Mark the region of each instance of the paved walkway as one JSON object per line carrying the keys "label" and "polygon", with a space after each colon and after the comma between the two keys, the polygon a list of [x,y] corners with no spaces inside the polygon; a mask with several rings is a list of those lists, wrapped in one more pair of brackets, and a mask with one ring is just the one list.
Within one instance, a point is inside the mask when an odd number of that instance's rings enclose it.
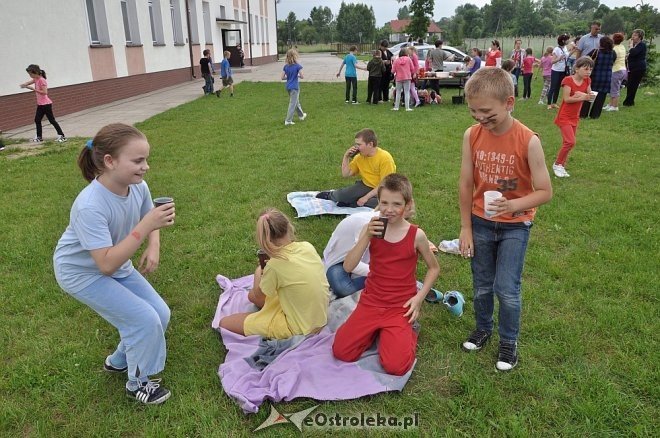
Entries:
{"label": "paved walkway", "polygon": [[[201,97],[202,78],[192,81],[77,112],[57,117],[56,105],[55,101],[55,114],[66,135],[72,137],[91,137],[102,127],[110,123],[119,122],[129,124],[140,122],[169,109]],[[343,77],[335,78],[341,62],[340,58],[326,53],[318,54],[302,54],[299,62],[303,65],[304,81],[315,82],[344,82]],[[281,54],[280,61],[264,65],[252,67],[245,70],[235,69],[234,79],[236,84],[243,81],[266,82],[280,82],[284,58]],[[34,134],[34,123],[7,131],[3,135],[9,138],[32,138]],[[55,131],[45,119],[43,137],[49,139],[57,136]],[[362,80],[367,78],[367,72],[358,69],[358,78]]]}

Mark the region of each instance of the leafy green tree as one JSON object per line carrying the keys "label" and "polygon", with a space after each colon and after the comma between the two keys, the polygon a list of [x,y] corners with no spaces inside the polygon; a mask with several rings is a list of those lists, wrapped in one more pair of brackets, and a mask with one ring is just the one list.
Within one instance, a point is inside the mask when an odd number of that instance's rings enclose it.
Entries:
{"label": "leafy green tree", "polygon": [[599,5],[599,0],[561,0],[560,5],[565,9],[572,12],[581,13],[587,11],[596,9]]}
{"label": "leafy green tree", "polygon": [[615,11],[611,11],[605,15],[602,19],[602,24],[601,29],[604,34],[612,34],[612,33],[624,31],[625,27],[624,21],[620,14]]}
{"label": "leafy green tree", "polygon": [[389,23],[386,23],[383,27],[376,29],[374,39],[377,43],[378,42],[384,39],[389,40],[391,35],[393,32],[391,27]]}
{"label": "leafy green tree", "polygon": [[463,22],[462,30],[466,38],[480,38],[483,26],[483,18],[481,10],[475,5],[466,2],[466,4],[459,6],[455,9],[455,14],[454,19],[461,18]]}
{"label": "leafy green tree", "polygon": [[339,40],[345,42],[372,41],[376,30],[375,23],[375,16],[372,7],[368,7],[363,4],[347,4],[342,1],[336,20],[337,31]]}
{"label": "leafy green tree", "polygon": [[290,12],[285,20],[286,24],[286,29],[285,38],[290,41],[296,41],[296,32],[297,18],[294,12]]}
{"label": "leafy green tree", "polygon": [[313,7],[310,13],[310,21],[316,32],[317,36],[316,38],[321,40],[323,42],[329,42],[331,39],[331,24],[333,20],[333,14],[329,7]]}
{"label": "leafy green tree", "polygon": [[312,44],[318,41],[318,36],[317,32],[315,28],[309,21],[303,20],[298,23],[296,30],[296,34],[298,35],[298,39],[306,44]]}
{"label": "leafy green tree", "polygon": [[527,35],[532,35],[536,33],[540,23],[541,18],[531,0],[519,0],[515,9],[515,19],[513,25],[512,32],[514,36]]}
{"label": "leafy green tree", "polygon": [[428,32],[428,28],[430,23],[430,18],[433,14],[434,6],[434,0],[411,0],[410,7],[410,11],[412,14],[412,18],[410,24],[406,27],[406,32],[412,36],[413,38],[426,37]]}
{"label": "leafy green tree", "polygon": [[404,19],[409,19],[410,17],[410,12],[407,6],[405,4],[403,7],[399,9],[397,15],[397,19],[401,20]]}
{"label": "leafy green tree", "polygon": [[504,29],[507,29],[513,23],[513,14],[514,8],[511,0],[492,0],[490,4],[486,4],[483,8],[484,31],[486,35],[502,35]]}

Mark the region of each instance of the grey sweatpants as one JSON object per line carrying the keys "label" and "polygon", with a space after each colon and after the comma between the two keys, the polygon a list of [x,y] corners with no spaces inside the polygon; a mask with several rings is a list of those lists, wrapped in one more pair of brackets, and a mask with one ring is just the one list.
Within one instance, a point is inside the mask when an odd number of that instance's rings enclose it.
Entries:
{"label": "grey sweatpants", "polygon": [[[360,179],[352,185],[341,189],[335,190],[330,194],[330,199],[338,203],[340,202],[349,207],[358,207],[357,200],[372,190],[372,188],[365,185]],[[368,200],[364,206],[374,208],[377,206],[378,201],[376,195]]]}

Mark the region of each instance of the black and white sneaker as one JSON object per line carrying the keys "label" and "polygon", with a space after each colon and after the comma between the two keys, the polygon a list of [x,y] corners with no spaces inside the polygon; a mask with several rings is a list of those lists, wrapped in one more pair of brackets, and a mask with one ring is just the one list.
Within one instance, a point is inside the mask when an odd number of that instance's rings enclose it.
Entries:
{"label": "black and white sneaker", "polygon": [[510,371],[518,364],[517,343],[505,342],[500,341],[499,345],[499,349],[498,360],[496,363],[496,369],[499,371]]}
{"label": "black and white sneaker", "polygon": [[320,191],[315,197],[319,199],[330,200],[330,198],[332,191]]}
{"label": "black and white sneaker", "polygon": [[105,360],[103,367],[103,370],[107,372],[114,373],[123,373],[127,371],[128,367],[124,367],[120,368],[113,366],[110,361],[110,356],[107,356]]}
{"label": "black and white sneaker", "polygon": [[129,397],[134,398],[138,401],[145,404],[160,404],[166,401],[171,395],[170,391],[160,385],[161,379],[156,379],[154,380],[150,380],[135,390],[126,389],[126,392]]}
{"label": "black and white sneaker", "polygon": [[462,344],[462,348],[466,351],[478,351],[481,349],[491,336],[491,333],[484,330],[476,329],[470,335],[466,341]]}

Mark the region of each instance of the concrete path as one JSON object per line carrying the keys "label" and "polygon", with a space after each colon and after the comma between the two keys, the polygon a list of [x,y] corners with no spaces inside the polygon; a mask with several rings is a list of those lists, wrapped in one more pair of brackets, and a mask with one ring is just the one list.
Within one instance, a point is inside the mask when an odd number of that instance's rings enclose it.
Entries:
{"label": "concrete path", "polygon": [[[135,124],[167,110],[198,98],[202,96],[202,87],[205,82],[201,79],[197,79],[174,86],[66,115],[58,116],[55,102],[55,114],[66,135],[70,137],[93,137],[100,128],[110,123],[118,123]],[[328,53],[302,54],[299,61],[303,68],[304,82],[344,82],[343,75],[339,79],[335,76],[341,64],[341,59]],[[280,82],[284,57],[280,55],[281,61],[264,65],[234,70],[235,84],[243,81],[266,82]],[[4,132],[4,136],[10,138],[33,138],[35,130],[34,123]],[[46,120],[44,120],[43,135],[45,139],[53,139],[57,137],[56,132]],[[368,76],[366,71],[358,70],[358,78],[365,81]],[[236,93],[241,93],[239,87]]]}

